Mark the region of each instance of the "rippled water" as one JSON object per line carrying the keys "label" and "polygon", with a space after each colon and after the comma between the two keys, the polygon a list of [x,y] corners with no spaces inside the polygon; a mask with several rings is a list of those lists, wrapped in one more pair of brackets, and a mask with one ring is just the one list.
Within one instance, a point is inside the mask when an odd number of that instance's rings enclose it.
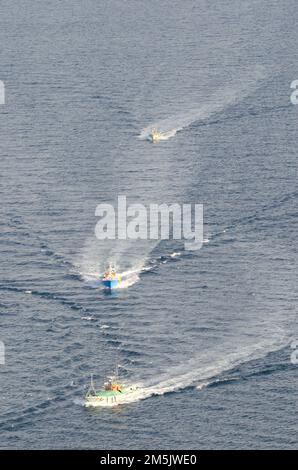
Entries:
{"label": "rippled water", "polygon": [[[297,78],[297,34],[294,0],[240,2],[235,0],[215,5],[202,1],[118,1],[28,2],[22,11],[15,0],[0,7],[0,78],[6,86],[6,105],[0,105],[1,217],[0,339],[6,346],[6,364],[0,366],[1,448],[236,448],[297,448],[297,436],[294,412],[297,399],[297,368],[290,363],[290,341],[297,338],[297,132],[298,108],[290,103],[290,82]],[[158,203],[204,203],[204,248],[195,252],[185,251],[182,242],[99,242],[94,235],[96,205],[102,202],[116,204],[118,195],[126,195],[129,202]],[[140,385],[138,396],[131,403],[112,409],[86,410],[81,404],[92,372],[99,386],[111,371],[118,362],[123,381]],[[101,291],[97,276],[111,259],[126,276],[126,285],[111,296]],[[166,140],[151,146],[145,138],[154,126],[165,132]]]}

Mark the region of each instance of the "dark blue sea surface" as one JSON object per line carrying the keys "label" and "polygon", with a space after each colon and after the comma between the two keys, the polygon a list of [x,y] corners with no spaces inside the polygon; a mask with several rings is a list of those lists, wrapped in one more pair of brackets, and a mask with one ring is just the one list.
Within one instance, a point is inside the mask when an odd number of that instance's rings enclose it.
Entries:
{"label": "dark blue sea surface", "polygon": [[[5,84],[6,103],[0,105],[0,182],[1,212],[0,339],[5,345],[5,364],[0,366],[0,448],[7,449],[35,448],[168,449],[297,448],[298,366],[290,362],[292,340],[298,340],[297,315],[297,230],[298,226],[297,147],[298,106],[292,105],[290,83],[298,77],[297,1],[264,0],[215,2],[199,1],[89,0],[57,1],[11,0],[0,5],[0,78]],[[119,241],[101,242],[95,238],[96,208],[99,203],[117,204],[118,195],[126,195],[128,203],[204,203],[204,244],[199,251],[186,251],[181,241]],[[82,405],[92,372],[99,386],[119,363],[122,381],[140,386],[137,398],[116,408],[87,409]],[[125,287],[108,296],[99,286],[99,274],[111,260],[126,277]],[[145,139],[154,126],[161,130],[167,138],[154,146]]]}

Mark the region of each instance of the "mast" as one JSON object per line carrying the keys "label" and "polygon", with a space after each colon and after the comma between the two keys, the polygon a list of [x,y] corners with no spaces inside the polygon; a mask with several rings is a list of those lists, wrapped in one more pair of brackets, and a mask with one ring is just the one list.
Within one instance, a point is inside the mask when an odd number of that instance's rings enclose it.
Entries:
{"label": "mast", "polygon": [[91,378],[90,387],[92,390],[96,390],[95,389],[93,378],[93,374],[91,372]]}

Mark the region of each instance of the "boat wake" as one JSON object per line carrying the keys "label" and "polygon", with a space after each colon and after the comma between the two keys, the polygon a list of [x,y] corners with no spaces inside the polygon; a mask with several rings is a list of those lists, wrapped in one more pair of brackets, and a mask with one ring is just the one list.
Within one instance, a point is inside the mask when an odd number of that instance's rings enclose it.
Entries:
{"label": "boat wake", "polygon": [[81,252],[73,262],[74,271],[87,286],[96,289],[101,288],[101,282],[108,265],[114,266],[117,275],[121,276],[121,281],[116,289],[125,289],[132,286],[139,281],[139,276],[144,270],[149,258],[152,247],[156,245],[156,241],[152,242],[143,239],[139,245],[135,240],[108,240],[102,243],[92,237],[86,240]]}
{"label": "boat wake", "polygon": [[167,118],[158,120],[143,128],[139,136],[140,140],[147,140],[153,129],[157,129],[162,135],[160,140],[167,140],[175,136],[177,132],[182,130],[195,122],[199,122],[208,119],[211,115],[222,112],[226,107],[231,106],[253,93],[259,85],[260,80],[265,78],[264,68],[259,66],[255,70],[249,71],[237,78],[233,78],[228,86],[224,87],[209,97],[209,99],[204,103],[191,109],[186,112],[177,114]]}
{"label": "boat wake", "polygon": [[[170,370],[156,380],[151,379],[142,383],[133,383],[136,390],[124,398],[120,403],[131,403],[149,398],[154,396],[163,395],[185,389],[191,387],[201,390],[220,381],[219,376],[223,373],[231,371],[236,367],[246,362],[259,359],[272,352],[279,350],[288,343],[284,335],[280,335],[280,330],[278,329],[274,338],[263,341],[253,346],[243,347],[237,350],[226,351],[224,356],[215,358],[213,353],[209,353],[202,354],[181,365]],[[220,354],[219,350],[216,354]]]}
{"label": "boat wake", "polygon": [[[170,262],[178,261],[186,253],[183,248],[181,251],[176,250],[157,256],[148,256],[139,260],[134,259],[135,265],[128,269],[122,269],[119,265],[115,264],[117,272],[121,277],[122,279],[117,289],[125,289],[132,286],[138,282],[142,273],[150,272],[155,269],[160,265],[169,263]],[[87,286],[96,289],[102,288],[101,281],[104,275],[104,271],[88,270],[88,265],[76,265],[76,271]],[[209,243],[211,235],[209,234],[204,238],[203,243],[205,244]],[[108,260],[107,260],[101,265],[108,264]]]}

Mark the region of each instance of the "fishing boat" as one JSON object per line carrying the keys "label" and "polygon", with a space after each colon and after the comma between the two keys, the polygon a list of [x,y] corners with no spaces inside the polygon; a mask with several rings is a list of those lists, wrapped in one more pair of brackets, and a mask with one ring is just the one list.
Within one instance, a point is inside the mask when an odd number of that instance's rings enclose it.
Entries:
{"label": "fishing boat", "polygon": [[110,290],[117,288],[120,285],[121,281],[121,276],[119,276],[116,272],[115,268],[113,266],[109,265],[108,269],[106,270],[102,279],[102,283],[105,289]]}
{"label": "fishing boat", "polygon": [[162,138],[162,134],[158,131],[156,130],[158,129],[153,129],[149,135],[149,139],[152,143],[156,143]]}
{"label": "fishing boat", "polygon": [[111,376],[102,389],[96,389],[93,381],[93,377],[91,374],[91,383],[86,395],[85,396],[85,407],[112,407],[128,401],[130,395],[137,391],[137,387],[126,387],[119,383],[118,376],[116,375],[112,377]]}

